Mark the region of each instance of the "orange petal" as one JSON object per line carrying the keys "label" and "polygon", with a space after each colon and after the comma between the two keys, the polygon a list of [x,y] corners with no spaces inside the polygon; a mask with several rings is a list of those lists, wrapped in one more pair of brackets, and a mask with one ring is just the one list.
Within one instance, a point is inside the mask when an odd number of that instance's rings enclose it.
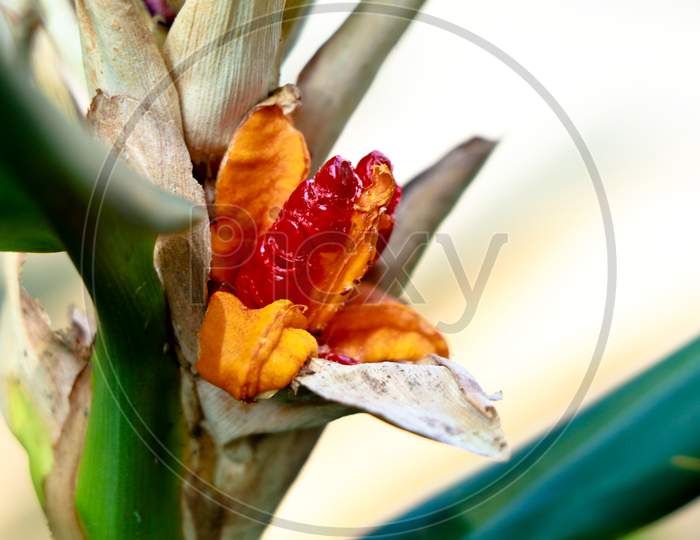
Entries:
{"label": "orange petal", "polygon": [[213,251],[212,278],[222,282],[232,283],[238,266],[252,253],[257,238],[268,230],[276,218],[278,212],[294,190],[308,176],[310,159],[304,136],[294,128],[290,115],[299,100],[294,87],[287,86],[267,100],[256,106],[236,130],[220,166],[216,181],[215,220],[212,226],[212,245]]}
{"label": "orange petal", "polygon": [[394,300],[382,303],[362,304],[354,303],[345,307],[331,320],[321,336],[321,341],[328,346],[332,353],[341,354],[363,362],[396,361],[416,361],[430,354],[435,354],[446,357],[449,353],[447,343],[441,334],[419,314],[410,307]]}
{"label": "orange petal", "polygon": [[264,392],[281,389],[289,384],[310,356],[316,353],[317,345],[313,336],[305,331],[306,321],[301,308],[287,300],[279,300],[261,309],[254,310],[248,309],[232,294],[224,291],[217,291],[210,299],[204,321],[200,331],[200,356],[196,365],[197,370],[204,379],[225,390],[237,399],[251,399]]}

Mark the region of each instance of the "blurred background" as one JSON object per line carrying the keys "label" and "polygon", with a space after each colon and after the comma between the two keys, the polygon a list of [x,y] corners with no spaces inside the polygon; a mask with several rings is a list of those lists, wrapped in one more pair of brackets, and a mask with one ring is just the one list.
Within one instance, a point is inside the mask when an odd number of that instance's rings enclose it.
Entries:
{"label": "blurred background", "polygon": [[[464,330],[448,335],[455,358],[469,368],[488,391],[502,390],[505,398],[499,408],[505,432],[516,447],[559,419],[570,403],[591,360],[603,313],[607,265],[601,214],[589,177],[571,139],[540,97],[504,64],[479,48],[437,28],[417,22],[404,35],[334,149],[353,161],[376,147],[393,160],[397,176],[404,183],[457,144],[476,134],[500,140],[500,145],[440,231],[451,236],[471,284],[477,279],[492,236],[507,234],[472,320]],[[603,360],[585,402],[589,402],[700,332],[700,254],[696,248],[700,219],[700,156],[697,52],[700,48],[700,4],[691,0],[668,3],[624,0],[455,2],[450,0],[428,0],[423,11],[469,29],[514,57],[552,93],[579,129],[599,168],[611,208],[617,243],[618,279],[613,327]],[[368,526],[376,524],[457,479],[488,464],[487,460],[400,431],[363,414],[331,424],[278,513],[286,519],[328,526]],[[0,508],[0,538],[45,539],[49,535],[30,482],[25,454],[4,425],[0,423],[0,474],[4,501]],[[56,328],[66,323],[68,304],[83,302],[76,274],[63,255],[32,255],[26,266],[25,286],[44,303]],[[442,247],[432,245],[413,279],[425,302],[416,307],[433,322],[454,323],[467,306]],[[311,16],[297,46],[283,68],[282,82],[293,82],[306,61],[342,21],[343,15]],[[700,522],[700,505],[693,505],[634,535],[640,538],[697,539]],[[271,527],[266,540],[305,539],[301,533]]]}

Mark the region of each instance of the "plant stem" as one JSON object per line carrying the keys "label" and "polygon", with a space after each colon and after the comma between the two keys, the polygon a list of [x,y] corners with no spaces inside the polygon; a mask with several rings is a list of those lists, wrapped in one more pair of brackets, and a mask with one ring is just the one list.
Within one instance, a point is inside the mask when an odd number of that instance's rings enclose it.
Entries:
{"label": "plant stem", "polygon": [[[134,263],[145,258],[132,255],[122,261],[131,268],[112,269],[112,276],[100,269],[93,293],[100,318],[100,329],[93,357],[93,397],[87,433],[77,481],[76,502],[79,517],[88,538],[111,539],[181,539],[179,458],[182,452],[183,430],[179,388],[180,382],[178,367],[168,341],[164,302],[160,286],[152,266],[134,267]],[[138,276],[142,282],[129,298],[122,294],[134,282],[115,286],[119,276]],[[99,286],[106,275],[109,286]]]}

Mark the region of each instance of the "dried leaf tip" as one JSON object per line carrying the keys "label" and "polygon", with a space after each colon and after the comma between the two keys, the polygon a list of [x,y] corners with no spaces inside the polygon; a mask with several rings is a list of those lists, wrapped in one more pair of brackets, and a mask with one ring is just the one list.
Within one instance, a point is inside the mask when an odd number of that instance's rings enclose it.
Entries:
{"label": "dried leaf tip", "polygon": [[389,4],[378,4],[370,2],[362,2],[333,35],[316,53],[303,69],[298,80],[304,101],[304,105],[295,116],[298,127],[306,136],[312,158],[312,170],[316,170],[322,165],[355,109],[363,98],[387,57],[408,27],[426,0],[394,0]]}
{"label": "dried leaf tip", "polygon": [[474,137],[451,150],[434,164],[404,185],[402,198],[396,212],[396,225],[387,248],[387,255],[380,260],[373,270],[371,280],[379,283],[380,287],[396,295],[400,293],[425,250],[431,237],[459,200],[461,195],[469,186],[496,147],[498,142],[479,137]]}

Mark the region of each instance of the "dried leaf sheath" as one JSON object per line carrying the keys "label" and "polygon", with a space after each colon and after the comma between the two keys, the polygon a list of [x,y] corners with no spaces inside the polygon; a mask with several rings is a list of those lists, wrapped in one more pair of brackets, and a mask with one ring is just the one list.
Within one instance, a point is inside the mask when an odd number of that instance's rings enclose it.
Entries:
{"label": "dried leaf sheath", "polygon": [[0,257],[0,295],[2,299],[0,317],[0,380],[3,390],[0,394],[3,413],[10,427],[28,452],[33,480],[41,503],[46,513],[52,533],[63,538],[80,538],[81,534],[72,500],[75,489],[75,482],[90,402],[90,370],[86,364],[92,337],[68,340],[71,334],[56,334],[50,328],[47,316],[41,307],[20,285],[19,255],[5,252]]}
{"label": "dried leaf sheath", "polygon": [[181,118],[177,90],[169,83],[168,70],[155,39],[146,24],[147,12],[142,2],[133,0],[75,0],[83,52],[83,60],[88,84],[89,100],[93,99],[99,89],[113,96],[127,96],[140,102],[145,99],[153,102],[150,107],[158,117],[174,122],[176,126],[181,127]]}
{"label": "dried leaf sheath", "polygon": [[185,3],[168,34],[163,51],[166,60],[172,72],[179,96],[185,130],[185,138],[194,162],[217,165],[224,153],[234,131],[247,112],[278,85],[278,61],[284,0],[229,1],[207,0],[190,0]]}

